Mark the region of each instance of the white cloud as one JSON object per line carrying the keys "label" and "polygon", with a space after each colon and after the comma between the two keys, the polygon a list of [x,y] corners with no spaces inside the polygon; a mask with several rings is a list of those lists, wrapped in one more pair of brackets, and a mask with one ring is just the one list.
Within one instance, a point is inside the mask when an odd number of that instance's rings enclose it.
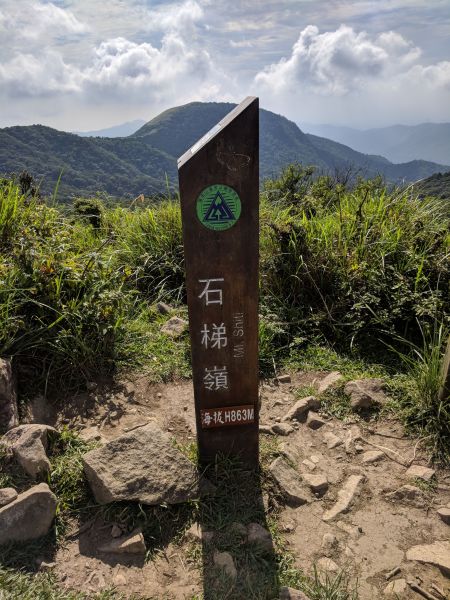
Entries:
{"label": "white cloud", "polygon": [[0,30],[2,37],[2,41],[6,40],[14,45],[19,41],[25,39],[29,43],[35,41],[42,43],[42,41],[48,42],[52,38],[59,38],[67,34],[74,35],[84,34],[89,31],[89,27],[77,19],[73,13],[52,3],[44,3],[37,1],[24,0],[20,2],[5,0],[3,10],[0,14]]}
{"label": "white cloud", "polygon": [[38,58],[32,54],[24,53],[19,54],[10,60],[0,65],[0,89],[7,97],[31,97],[48,96],[56,94],[78,92],[80,88],[80,75],[77,69],[65,63],[59,53],[48,50],[41,54]]}
{"label": "white cloud", "polygon": [[407,75],[408,79],[412,82],[417,81],[426,83],[428,87],[438,89],[436,90],[442,89],[450,91],[450,61],[441,61],[436,64],[427,66],[417,65],[410,70]]}
{"label": "white cloud", "polygon": [[149,10],[148,15],[148,19],[145,24],[148,29],[167,32],[172,31],[176,31],[185,36],[192,34],[195,30],[195,26],[204,16],[204,12],[202,7],[196,0],[186,0],[182,3],[169,4],[155,9]]}
{"label": "white cloud", "polygon": [[200,85],[211,77],[214,70],[209,56],[207,52],[190,48],[179,35],[172,33],[165,35],[159,49],[148,43],[137,43],[121,38],[117,38],[103,42],[95,49],[95,58],[92,65],[83,71],[83,87],[91,92],[97,93],[102,90],[114,95],[148,94],[148,99],[173,94],[177,89],[183,98],[186,94],[186,86],[189,85],[190,91],[195,84]]}
{"label": "white cloud", "polygon": [[342,25],[334,31],[326,32],[321,34],[316,26],[309,25],[300,34],[298,41],[294,44],[291,55],[288,59],[284,58],[260,71],[255,78],[256,83],[277,93],[296,88],[308,88],[315,93],[323,94],[344,95],[355,89],[364,87],[364,83],[397,73],[413,63],[420,55],[420,50],[395,32],[386,32],[372,39],[365,31],[357,33],[350,27]]}

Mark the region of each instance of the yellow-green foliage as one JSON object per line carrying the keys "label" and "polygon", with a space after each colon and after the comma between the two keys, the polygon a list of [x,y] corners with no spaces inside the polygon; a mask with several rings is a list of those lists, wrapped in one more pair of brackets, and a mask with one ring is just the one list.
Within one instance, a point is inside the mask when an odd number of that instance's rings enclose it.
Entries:
{"label": "yellow-green foliage", "polygon": [[[189,373],[187,339],[175,343],[159,334],[160,317],[148,307],[159,298],[177,304],[185,301],[183,253],[179,202],[168,200],[149,207],[109,208],[87,201],[79,202],[72,214],[22,196],[14,183],[4,182],[0,187],[0,355],[14,355],[22,379],[40,386],[74,383],[126,361],[136,364],[153,363],[158,377]],[[391,339],[394,334],[414,340],[419,330],[416,323],[448,320],[449,250],[448,206],[437,200],[420,200],[407,190],[389,190],[378,180],[360,182],[351,189],[326,177],[313,179],[310,171],[293,164],[278,180],[267,183],[261,197],[261,363],[263,370],[272,368],[274,356],[279,361],[314,338],[345,348],[359,345],[366,351],[375,346],[379,338]],[[165,372],[160,358],[171,355]],[[95,221],[89,218],[91,206],[95,208]]]}

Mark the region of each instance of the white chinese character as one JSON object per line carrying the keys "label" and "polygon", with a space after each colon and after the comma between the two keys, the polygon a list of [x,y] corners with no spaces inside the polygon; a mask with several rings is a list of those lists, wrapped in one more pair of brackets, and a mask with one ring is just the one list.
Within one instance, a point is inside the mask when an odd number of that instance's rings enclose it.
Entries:
{"label": "white chinese character", "polygon": [[203,379],[205,388],[211,391],[216,391],[220,389],[228,389],[228,376],[227,369],[225,366],[221,368],[215,366],[211,369],[205,368],[205,374]]}
{"label": "white chinese character", "polygon": [[209,412],[205,412],[203,415],[203,424],[207,425],[208,426],[210,425],[212,418],[211,420],[211,416]]}
{"label": "white chinese character", "polygon": [[214,420],[215,424],[220,423],[218,424],[223,424],[223,422],[222,413],[220,412],[215,411],[214,414]]}
{"label": "white chinese character", "polygon": [[226,328],[223,322],[221,325],[212,324],[212,331],[209,329],[207,324],[203,324],[203,328],[201,331],[202,337],[201,344],[205,346],[206,350],[209,347],[219,349],[226,346],[227,344]]}
{"label": "white chinese character", "polygon": [[199,283],[204,283],[205,285],[202,293],[198,296],[199,300],[205,296],[205,302],[206,306],[213,304],[217,304],[222,305],[222,289],[210,289],[211,282],[222,282],[225,280],[222,278],[215,278],[211,279],[205,279],[199,280]]}

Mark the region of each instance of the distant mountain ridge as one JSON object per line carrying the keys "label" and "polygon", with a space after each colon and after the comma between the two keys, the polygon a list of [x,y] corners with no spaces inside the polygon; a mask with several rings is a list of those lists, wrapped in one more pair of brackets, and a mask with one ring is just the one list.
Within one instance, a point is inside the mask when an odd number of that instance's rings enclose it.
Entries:
{"label": "distant mountain ridge", "polygon": [[[141,193],[148,195],[166,191],[167,181],[174,188],[177,184],[176,159],[180,156],[233,108],[233,104],[196,102],[164,111],[127,137],[83,137],[38,125],[0,129],[0,175],[27,169],[42,181],[42,189],[46,192],[53,192],[61,171],[63,171],[59,192],[59,198],[91,195],[100,190],[116,197],[134,197]],[[346,146],[318,136],[303,133],[295,123],[270,111],[260,110],[260,178],[277,176],[283,167],[292,162],[300,162],[305,165],[314,165],[323,172],[352,167],[362,176],[371,177],[380,174],[392,182],[413,181],[450,168],[443,165],[422,161],[413,161],[395,166],[382,156],[362,154]]]}
{"label": "distant mountain ridge", "polygon": [[146,123],[146,121],[142,119],[138,119],[136,120],[130,121],[117,125],[102,129],[90,131],[82,131],[84,132],[76,131],[71,132],[83,137],[109,137],[113,138],[118,137],[125,137],[131,135]]}
{"label": "distant mountain ridge", "polygon": [[445,164],[450,164],[450,123],[423,123],[414,126],[400,125],[362,130],[331,125],[315,125],[305,124],[302,128],[312,134],[319,135],[349,146],[360,152],[372,154],[381,154],[394,163],[406,162],[419,159]]}

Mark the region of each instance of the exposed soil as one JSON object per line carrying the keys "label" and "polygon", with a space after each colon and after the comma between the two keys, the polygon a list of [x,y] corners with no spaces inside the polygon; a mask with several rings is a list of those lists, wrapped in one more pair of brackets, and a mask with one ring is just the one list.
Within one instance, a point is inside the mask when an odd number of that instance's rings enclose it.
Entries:
{"label": "exposed soil", "polygon": [[[327,556],[359,582],[360,600],[381,598],[387,585],[386,574],[398,566],[402,570],[390,580],[401,578],[418,582],[429,592],[433,583],[449,595],[450,581],[437,567],[406,561],[406,551],[414,545],[449,539],[450,529],[437,515],[436,508],[450,503],[450,473],[438,468],[434,486],[421,485],[424,494],[418,506],[387,499],[386,494],[409,482],[405,474],[409,463],[428,465],[428,459],[420,443],[405,436],[402,426],[394,420],[342,422],[330,417],[324,426],[314,431],[302,423],[288,436],[280,437],[281,448],[300,473],[325,474],[330,485],[324,496],[298,508],[280,507],[280,525],[289,550],[296,558],[296,565],[308,574],[319,559]],[[145,563],[141,559],[109,557],[98,553],[97,547],[111,539],[111,525],[99,520],[87,524],[82,532],[74,531],[65,547],[57,552],[55,573],[62,585],[86,592],[98,591],[112,584],[127,595],[138,594],[153,598],[190,599],[203,590],[200,574],[188,551],[192,542],[170,543],[160,555]],[[180,442],[193,441],[195,436],[193,391],[191,381],[166,384],[152,384],[144,377],[137,377],[114,385],[100,384],[93,390],[49,408],[37,399],[32,410],[35,421],[80,428],[97,425],[105,439],[109,440],[152,419]],[[284,415],[297,399],[293,391],[324,375],[319,373],[299,373],[292,376],[292,383],[279,385],[264,383],[261,387],[261,423],[274,423]],[[322,519],[324,512],[333,505],[344,482],[352,474],[362,474],[365,480],[349,511],[328,522]],[[362,464],[362,453],[381,448],[384,453],[380,460],[371,464]],[[330,450],[323,435],[332,431],[343,443]],[[408,587],[397,597],[416,600],[421,597]],[[335,536],[329,546],[322,545],[325,533]],[[304,465],[303,460],[310,460],[316,467]]]}

